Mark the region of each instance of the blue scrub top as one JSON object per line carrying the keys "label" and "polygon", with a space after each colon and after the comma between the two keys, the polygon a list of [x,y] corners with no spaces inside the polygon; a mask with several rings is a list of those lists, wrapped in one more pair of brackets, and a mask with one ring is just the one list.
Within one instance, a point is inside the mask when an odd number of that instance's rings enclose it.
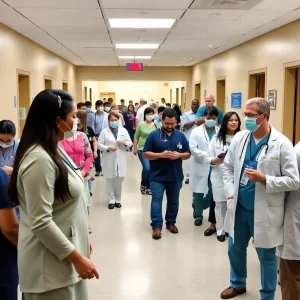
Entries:
{"label": "blue scrub top", "polygon": [[[9,181],[9,177],[5,171],[3,171],[0,167],[0,209],[3,209],[16,207],[16,205],[9,200],[7,193],[7,188]],[[3,253],[3,251],[13,252],[17,253],[17,249],[2,233],[1,228],[0,230],[0,243],[1,253]]]}
{"label": "blue scrub top", "polygon": [[[189,145],[187,140],[184,134],[176,129],[175,128],[170,137],[161,130],[152,131],[148,137],[144,146],[143,152],[149,152],[160,153],[166,151],[175,151],[181,153],[190,153]],[[156,160],[150,160],[150,176],[149,181],[155,181],[178,182],[182,181],[184,177],[182,167],[182,161],[180,158],[176,160],[172,160],[160,158]]]}
{"label": "blue scrub top", "polygon": [[[208,106],[205,105],[201,106],[198,110],[196,114],[196,118],[204,117],[204,113],[207,108],[207,107]],[[218,125],[221,125],[223,120],[223,114],[222,110],[215,106],[215,107],[218,111],[219,115],[218,116]]]}
{"label": "blue scrub top", "polygon": [[[251,164],[250,162],[256,162],[255,164],[252,163],[252,167],[253,169],[257,169],[257,156],[258,158],[263,148],[263,145],[267,145],[266,144],[269,138],[269,135],[265,136],[256,146],[255,140],[252,134],[251,135],[250,140],[247,147],[244,163],[242,169],[241,176],[240,180],[242,178],[245,168],[249,168]],[[240,183],[239,188],[239,192],[238,203],[242,205],[244,208],[249,210],[254,211],[255,189],[256,183],[250,180],[249,180],[247,184],[247,186],[245,186]]]}
{"label": "blue scrub top", "polygon": [[6,153],[3,155],[2,151],[0,149],[0,168],[5,167],[3,166],[13,167],[13,165],[15,157],[19,143],[19,141],[17,140],[15,140],[13,145],[7,149]]}

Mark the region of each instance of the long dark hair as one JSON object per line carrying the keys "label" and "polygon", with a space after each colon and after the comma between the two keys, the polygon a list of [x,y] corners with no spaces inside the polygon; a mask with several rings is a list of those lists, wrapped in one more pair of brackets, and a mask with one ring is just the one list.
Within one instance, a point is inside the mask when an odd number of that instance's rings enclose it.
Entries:
{"label": "long dark hair", "polygon": [[147,107],[144,111],[144,121],[146,121],[146,115],[152,113],[154,114],[154,112],[153,108],[149,107]]}
{"label": "long dark hair", "polygon": [[67,115],[72,111],[73,107],[72,96],[68,93],[62,90],[56,90],[48,89],[39,93],[34,99],[30,107],[20,142],[17,151],[15,159],[13,171],[8,188],[8,194],[10,198],[14,203],[19,204],[17,188],[17,179],[21,162],[25,154],[31,147],[40,145],[51,157],[59,170],[59,175],[55,183],[54,196],[61,201],[64,202],[66,198],[70,198],[70,192],[68,186],[68,171],[66,167],[59,156],[57,149],[58,141],[58,129],[56,122],[58,116],[64,120],[66,120]]}
{"label": "long dark hair", "polygon": [[238,126],[234,133],[235,134],[240,131],[241,121],[239,115],[235,112],[228,112],[224,115],[223,120],[220,129],[217,135],[217,139],[224,145],[226,145],[226,138],[227,132],[228,130],[227,125],[229,121],[233,115],[236,115],[238,120]]}
{"label": "long dark hair", "polygon": [[16,134],[16,129],[15,125],[12,121],[8,120],[4,120],[0,121],[0,134],[8,134],[13,136],[14,138]]}
{"label": "long dark hair", "polygon": [[133,104],[129,104],[128,107],[127,111],[130,112],[129,109],[129,107],[132,107],[134,109],[132,111],[133,113],[135,108]]}
{"label": "long dark hair", "polygon": [[175,103],[173,109],[175,110],[178,117],[179,117],[183,114],[182,113],[178,105],[176,104]]}

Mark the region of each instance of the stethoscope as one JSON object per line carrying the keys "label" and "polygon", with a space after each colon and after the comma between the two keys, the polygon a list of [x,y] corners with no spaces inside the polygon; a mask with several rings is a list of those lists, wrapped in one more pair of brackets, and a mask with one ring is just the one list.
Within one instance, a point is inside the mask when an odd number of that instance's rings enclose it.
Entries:
{"label": "stethoscope", "polygon": [[164,135],[165,137],[163,141],[162,134],[163,130],[161,128],[160,130],[160,138],[162,142],[167,142],[168,140],[167,141],[167,136],[165,132],[164,131]]}
{"label": "stethoscope", "polygon": [[[266,146],[265,155],[266,155],[269,149],[269,145],[268,145],[270,138],[272,129],[270,126],[270,131],[266,143],[265,143],[261,145],[259,150],[258,153],[260,152],[262,147],[265,146]],[[243,153],[245,149],[245,147],[249,138],[250,136],[251,138],[251,132],[249,132],[244,142],[243,146],[239,159],[241,160]]]}

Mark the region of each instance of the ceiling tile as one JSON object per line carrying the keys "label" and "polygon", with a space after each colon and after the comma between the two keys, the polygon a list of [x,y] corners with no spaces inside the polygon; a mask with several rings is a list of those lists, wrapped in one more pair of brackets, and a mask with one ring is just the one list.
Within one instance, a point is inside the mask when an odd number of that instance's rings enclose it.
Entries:
{"label": "ceiling tile", "polygon": [[99,8],[97,1],[93,0],[50,0],[52,1],[46,0],[5,0],[8,4],[15,8],[33,7],[38,8],[73,8],[77,9],[86,8]]}
{"label": "ceiling tile", "polygon": [[263,0],[253,0],[241,1],[237,1],[236,0],[234,4],[231,3],[234,1],[226,1],[220,0],[216,1],[208,0],[195,0],[190,8],[195,9],[230,9],[243,10],[247,10]]}
{"label": "ceiling tile", "polygon": [[195,9],[188,9],[183,18],[183,20],[187,19],[208,20],[234,20],[241,16],[242,15],[248,11],[246,10],[223,10]]}
{"label": "ceiling tile", "polygon": [[238,19],[242,21],[247,21],[247,22],[251,21],[253,22],[260,21],[265,24],[266,23],[278,18],[288,13],[290,11],[288,10],[284,10],[280,11],[276,10],[250,10],[243,15]]}
{"label": "ceiling tile", "polygon": [[125,0],[127,1],[121,0],[102,0],[102,5],[105,9],[109,8],[130,9],[183,9],[187,9],[190,4],[191,4],[192,0],[154,0],[148,1],[150,0]]}
{"label": "ceiling tile", "polygon": [[80,25],[81,27],[88,26],[97,26],[101,27],[105,26],[104,20],[102,19],[96,19],[85,17],[87,18],[81,19],[71,18],[67,17],[63,18],[44,18],[34,17],[36,18],[31,18],[32,21],[39,26],[43,27],[44,26],[76,26]]}
{"label": "ceiling tile", "polygon": [[45,8],[41,8],[32,7],[28,8],[18,8],[18,11],[28,18],[67,18],[69,19],[74,18],[78,19],[91,18],[98,18],[102,19],[103,18],[101,13],[100,8],[85,8],[77,9],[73,8],[65,9]]}
{"label": "ceiling tile", "polygon": [[169,19],[179,19],[182,15],[184,12],[184,10],[164,9],[140,10],[142,9],[105,9],[104,11],[106,18],[124,18],[125,15],[127,19],[128,18],[140,18]]}
{"label": "ceiling tile", "polygon": [[258,10],[292,10],[296,9],[300,7],[300,3],[299,0],[283,0],[285,1],[279,0],[265,0],[253,7],[253,9]]}
{"label": "ceiling tile", "polygon": [[97,33],[101,34],[106,33],[108,32],[106,27],[105,26],[90,26],[92,25],[86,26],[81,26],[77,24],[76,26],[42,26],[45,31],[49,33],[70,34],[81,34],[79,33],[86,34],[93,33],[97,34]]}

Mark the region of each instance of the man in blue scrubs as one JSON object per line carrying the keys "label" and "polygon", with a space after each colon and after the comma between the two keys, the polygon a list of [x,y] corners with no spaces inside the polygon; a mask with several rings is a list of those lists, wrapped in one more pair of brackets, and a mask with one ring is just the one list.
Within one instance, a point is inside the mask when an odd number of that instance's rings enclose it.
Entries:
{"label": "man in blue scrubs", "polygon": [[167,199],[167,209],[165,219],[166,223],[166,227],[170,232],[175,234],[178,233],[178,229],[175,225],[179,207],[179,195],[183,179],[182,160],[186,160],[190,158],[190,152],[188,142],[184,134],[174,128],[177,124],[177,117],[176,112],[172,109],[167,109],[163,111],[162,120],[162,128],[151,132],[146,141],[143,151],[143,155],[145,158],[150,160],[150,188],[152,193],[151,210],[151,224],[153,231],[152,235],[153,239],[160,239],[163,224],[162,209],[162,204],[164,192],[166,191]]}
{"label": "man in blue scrubs", "polygon": [[[210,94],[205,97],[205,105],[201,106],[198,110],[196,114],[196,118],[197,118],[195,121],[198,126],[202,125],[205,121],[204,113],[208,107],[210,107],[214,106],[215,100],[213,95],[211,94]],[[218,111],[218,124],[219,126],[222,124],[223,118],[223,114],[222,110],[217,107],[216,108]]]}

